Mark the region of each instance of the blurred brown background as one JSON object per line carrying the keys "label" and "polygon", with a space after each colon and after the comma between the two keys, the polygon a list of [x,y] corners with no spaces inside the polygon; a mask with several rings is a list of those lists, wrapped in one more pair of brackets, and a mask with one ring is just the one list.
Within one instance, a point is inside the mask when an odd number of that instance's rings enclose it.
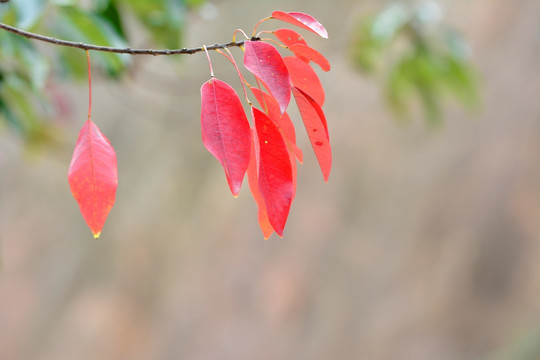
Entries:
{"label": "blurred brown background", "polygon": [[[245,185],[238,200],[231,197],[222,170],[201,143],[199,124],[199,87],[209,76],[203,55],[186,56],[180,66],[160,57],[136,58],[137,73],[118,84],[95,76],[93,118],[117,149],[120,179],[116,203],[99,240],[93,241],[67,185],[67,170],[76,135],[86,116],[86,87],[68,88],[74,118],[66,125],[67,148],[45,152],[36,160],[25,157],[16,138],[4,137],[0,146],[0,237],[2,268],[0,275],[0,360],[127,359],[365,359],[369,360],[540,359],[540,1],[454,0],[439,1],[449,22],[463,32],[474,50],[473,59],[481,74],[482,110],[472,115],[449,105],[443,127],[430,130],[420,119],[407,126],[395,121],[386,108],[378,82],[353,72],[347,53],[353,30],[361,16],[381,7],[378,1],[213,1],[218,17],[207,21],[201,12],[190,15],[186,46],[228,41],[235,28],[250,30],[256,21],[277,9],[311,13],[329,29],[329,42],[304,33],[309,42],[329,58],[333,70],[320,76],[327,92],[326,110],[335,159],[329,183],[325,184],[302,130],[298,137],[307,158],[299,168],[298,191],[283,238],[264,241],[257,225],[256,208]],[[231,66],[213,54],[216,76],[236,82]]]}

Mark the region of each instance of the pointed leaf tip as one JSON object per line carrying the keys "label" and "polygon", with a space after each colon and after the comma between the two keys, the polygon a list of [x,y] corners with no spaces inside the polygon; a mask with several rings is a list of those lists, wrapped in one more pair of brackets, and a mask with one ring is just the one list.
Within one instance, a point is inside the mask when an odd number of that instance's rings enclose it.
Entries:
{"label": "pointed leaf tip", "polygon": [[90,229],[96,238],[100,235],[103,226],[110,211],[114,204],[118,180],[116,154],[109,141],[89,118],[81,129],[75,147],[68,174],[68,180],[72,193],[79,205],[82,215]]}
{"label": "pointed leaf tip", "polygon": [[326,39],[329,37],[327,31],[321,23],[311,16],[307,14],[299,12],[292,12],[274,11],[272,14],[272,18],[286,22],[313,32]]}
{"label": "pointed leaf tip", "polygon": [[99,233],[93,233],[94,239],[98,239],[100,236],[101,232],[97,232]]}

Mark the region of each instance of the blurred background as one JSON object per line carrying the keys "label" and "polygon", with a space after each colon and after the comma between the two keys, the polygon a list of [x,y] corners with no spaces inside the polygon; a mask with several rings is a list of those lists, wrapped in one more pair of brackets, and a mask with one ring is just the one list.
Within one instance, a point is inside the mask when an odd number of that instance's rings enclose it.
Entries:
{"label": "blurred background", "polygon": [[[305,158],[298,170],[298,188],[283,239],[274,235],[265,242],[257,224],[256,207],[245,184],[238,200],[231,196],[220,164],[205,150],[200,137],[200,86],[210,77],[204,54],[171,58],[93,54],[93,119],[116,147],[119,170],[117,201],[98,240],[93,239],[70,192],[66,176],[76,137],[88,111],[84,51],[31,42],[1,31],[0,35],[0,360],[216,359],[531,360],[540,358],[540,4],[535,0],[442,0],[436,1],[314,0],[156,1],[13,1],[0,5],[2,22],[68,40],[133,47],[175,48],[229,41],[237,27],[250,32],[256,22],[276,10],[299,11],[313,15],[328,28],[329,40],[298,30],[333,66],[329,73],[318,72],[327,94],[325,106],[334,154],[333,172],[325,185],[296,112],[291,110]],[[215,75],[239,87],[233,67],[213,52]],[[269,20],[260,29],[272,30],[284,25]],[[238,61],[242,51],[231,49]]]}

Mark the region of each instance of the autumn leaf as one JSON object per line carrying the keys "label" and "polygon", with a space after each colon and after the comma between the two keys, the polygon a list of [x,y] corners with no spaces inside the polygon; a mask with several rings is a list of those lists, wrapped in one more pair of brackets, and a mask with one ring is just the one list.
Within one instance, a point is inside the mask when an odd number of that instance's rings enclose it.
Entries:
{"label": "autumn leaf", "polygon": [[72,193],[79,205],[82,215],[95,237],[99,237],[103,226],[110,211],[114,204],[116,191],[118,182],[116,154],[109,141],[89,118],[83,126],[77,139],[68,174],[68,180]]}
{"label": "autumn leaf", "polygon": [[303,37],[299,34],[293,30],[292,30],[284,28],[283,29],[279,29],[274,31],[273,33],[285,46],[289,46],[294,44],[298,44],[307,45],[307,44]]}
{"label": "autumn leaf", "polygon": [[282,237],[285,224],[287,220],[294,194],[294,184],[290,156],[282,136],[277,127],[269,117],[263,112],[253,107],[251,107],[256,129],[259,148],[258,185],[263,198],[270,223],[278,235]]}
{"label": "autumn leaf", "polygon": [[256,88],[251,88],[252,91],[261,107],[261,108],[265,109],[265,113],[271,118],[278,127],[288,146],[302,164],[303,160],[303,155],[301,149],[296,146],[296,134],[294,126],[289,116],[286,112],[280,114],[279,106],[274,97]]}
{"label": "autumn leaf", "polygon": [[259,190],[258,177],[258,166],[257,155],[258,151],[254,148],[259,146],[257,136],[255,132],[253,133],[250,162],[247,171],[249,187],[258,208],[258,222],[263,234],[265,240],[271,236],[274,230],[269,220],[264,200]]}
{"label": "autumn leaf", "polygon": [[304,13],[298,12],[292,12],[274,11],[272,14],[272,18],[286,22],[313,32],[326,39],[328,38],[328,34],[326,30],[316,19],[309,15]]}
{"label": "autumn leaf", "polygon": [[253,74],[262,81],[269,91],[276,99],[280,107],[281,114],[285,111],[290,101],[291,94],[289,74],[286,66],[280,54],[274,46],[260,41],[245,41],[244,66]]}
{"label": "autumn leaf", "polygon": [[201,86],[201,126],[203,143],[210,153],[212,153],[221,164],[224,170],[231,191],[234,196],[238,196],[250,159],[250,140],[251,136],[249,124],[240,100],[233,88],[223,81],[213,78]]}
{"label": "autumn leaf", "polygon": [[294,96],[315,154],[319,163],[325,182],[328,181],[332,163],[331,147],[330,147],[328,130],[325,116],[321,108],[317,102],[306,93],[299,88],[293,87],[292,90]]}
{"label": "autumn leaf", "polygon": [[304,92],[308,94],[321,106],[324,104],[325,97],[325,93],[321,83],[317,75],[310,65],[296,57],[290,56],[283,59],[289,71],[291,83],[291,85],[300,89]]}
{"label": "autumn leaf", "polygon": [[297,57],[304,61],[308,63],[312,61],[321,67],[322,70],[326,72],[330,70],[330,65],[328,61],[324,56],[314,49],[306,45],[300,44],[292,44],[287,47],[297,56]]}

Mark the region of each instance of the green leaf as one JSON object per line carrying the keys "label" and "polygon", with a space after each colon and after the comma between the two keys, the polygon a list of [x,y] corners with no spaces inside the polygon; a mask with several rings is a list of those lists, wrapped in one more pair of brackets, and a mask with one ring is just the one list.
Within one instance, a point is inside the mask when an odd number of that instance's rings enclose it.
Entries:
{"label": "green leaf", "polygon": [[17,131],[26,136],[38,127],[36,114],[27,94],[28,94],[28,88],[22,79],[13,74],[8,74],[4,79],[0,88],[0,96],[3,101],[3,110],[9,125],[16,129]]}
{"label": "green leaf", "polygon": [[141,22],[151,34],[155,42],[169,48],[177,48],[181,47],[182,31],[186,9],[186,5],[184,0],[157,0],[153,1],[141,0],[124,0],[123,3],[131,8]]}
{"label": "green leaf", "polygon": [[124,40],[128,39],[124,30],[121,17],[117,7],[115,3],[109,0],[94,0],[98,3],[96,8],[98,9],[97,14],[103,19],[107,20],[114,29],[119,36]]}
{"label": "green leaf", "polygon": [[41,16],[43,12],[44,7],[46,3],[41,0],[17,0],[12,2],[16,10],[17,18],[17,27],[24,29],[28,29],[32,27]]}
{"label": "green leaf", "polygon": [[[119,47],[127,47],[126,43],[121,37],[107,21],[94,14],[86,12],[74,7],[63,7],[59,15],[60,19],[57,25],[57,30],[63,38],[68,38],[73,41],[79,41],[95,45]],[[125,66],[130,60],[130,55],[99,52],[94,55],[100,65],[104,67],[107,73],[111,76],[117,76],[124,70]],[[72,59],[65,59],[67,63],[73,64]],[[63,56],[69,56],[67,50]],[[71,49],[70,53],[75,51]]]}
{"label": "green leaf", "polygon": [[480,102],[477,84],[477,75],[471,65],[463,61],[453,58],[448,58],[448,71],[446,75],[447,77],[446,83],[448,84],[448,89],[454,93],[464,105],[470,108],[475,108]]}
{"label": "green leaf", "polygon": [[371,30],[372,35],[375,39],[386,42],[391,41],[402,26],[403,27],[410,19],[410,15],[405,5],[400,3],[394,3],[375,18]]}
{"label": "green leaf", "polygon": [[19,63],[22,69],[28,78],[33,90],[37,92],[41,91],[44,87],[49,73],[49,63],[45,58],[33,45],[29,40],[22,38],[17,53],[17,58],[20,60]]}

